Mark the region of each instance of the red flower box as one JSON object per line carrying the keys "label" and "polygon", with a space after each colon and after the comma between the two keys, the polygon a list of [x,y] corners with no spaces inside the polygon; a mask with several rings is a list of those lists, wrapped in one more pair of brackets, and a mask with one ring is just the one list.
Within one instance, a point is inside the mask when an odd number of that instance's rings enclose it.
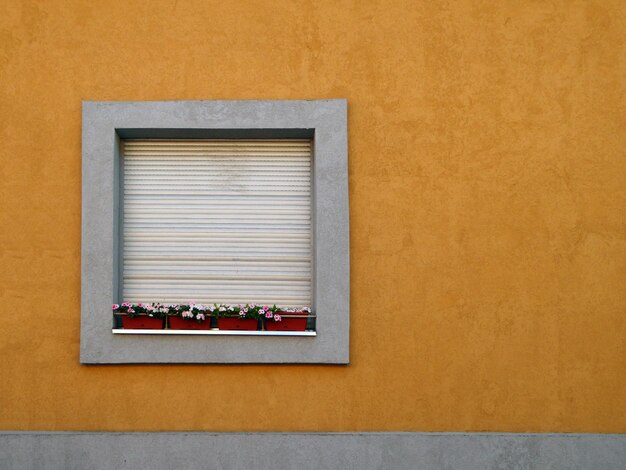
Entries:
{"label": "red flower box", "polygon": [[[277,312],[281,317],[281,321],[275,321],[272,319],[266,319],[265,326],[266,331],[305,331],[307,323],[307,318],[308,312]],[[303,318],[287,318],[283,315],[294,315],[303,316]]]}
{"label": "red flower box", "polygon": [[199,321],[194,319],[186,319],[181,317],[175,316],[169,316],[169,328],[179,330],[209,330],[211,322],[209,317],[203,321]]}
{"label": "red flower box", "polygon": [[131,317],[127,315],[122,315],[122,324],[124,329],[163,329],[164,325],[164,319],[151,317],[147,315],[139,315],[131,318]]}
{"label": "red flower box", "polygon": [[218,320],[218,328],[221,330],[245,330],[250,331],[257,330],[258,320],[254,319],[239,318],[233,317],[219,317]]}

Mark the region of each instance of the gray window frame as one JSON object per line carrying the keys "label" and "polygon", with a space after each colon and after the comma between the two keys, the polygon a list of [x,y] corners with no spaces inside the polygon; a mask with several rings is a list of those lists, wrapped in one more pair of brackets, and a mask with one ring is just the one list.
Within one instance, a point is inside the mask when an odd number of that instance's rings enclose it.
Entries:
{"label": "gray window frame", "polygon": [[[84,101],[82,113],[82,186],[81,317],[80,362],[84,364],[128,363],[312,363],[349,364],[349,312],[350,296],[347,116],[347,100],[339,99],[300,101],[183,101],[115,102]],[[118,299],[119,279],[120,160],[119,141],[125,138],[310,138],[314,141],[313,165],[313,305],[317,316],[315,337],[113,335],[110,305]]]}

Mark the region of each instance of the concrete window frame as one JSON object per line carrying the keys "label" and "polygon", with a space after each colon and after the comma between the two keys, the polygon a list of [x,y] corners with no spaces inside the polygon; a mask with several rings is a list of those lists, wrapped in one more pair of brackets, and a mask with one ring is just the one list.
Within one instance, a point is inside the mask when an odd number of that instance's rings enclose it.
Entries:
{"label": "concrete window frame", "polygon": [[[347,100],[335,100],[225,101],[174,101],[118,102],[84,101],[82,111],[82,210],[80,362],[84,364],[155,363],[290,363],[349,364],[349,308],[350,300],[347,120]],[[113,335],[110,305],[118,298],[119,282],[120,151],[118,142],[125,138],[291,138],[313,138],[313,286],[313,304],[317,317],[315,337],[203,336],[149,335]]]}

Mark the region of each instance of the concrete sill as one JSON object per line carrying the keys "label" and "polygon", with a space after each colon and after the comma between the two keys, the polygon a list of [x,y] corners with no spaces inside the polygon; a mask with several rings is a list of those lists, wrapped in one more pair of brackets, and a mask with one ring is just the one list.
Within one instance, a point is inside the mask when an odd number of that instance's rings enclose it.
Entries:
{"label": "concrete sill", "polygon": [[252,336],[275,337],[281,336],[284,337],[316,337],[316,331],[258,331],[230,330],[159,330],[137,329],[112,329],[113,334],[148,335],[188,335],[211,336]]}

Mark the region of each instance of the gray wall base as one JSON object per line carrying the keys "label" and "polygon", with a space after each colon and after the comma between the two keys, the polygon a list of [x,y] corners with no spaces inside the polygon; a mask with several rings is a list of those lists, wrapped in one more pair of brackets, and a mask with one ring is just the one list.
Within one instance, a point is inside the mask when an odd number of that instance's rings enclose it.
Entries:
{"label": "gray wall base", "polygon": [[189,433],[182,432],[143,433],[1,432],[0,437],[0,469],[7,469],[206,469],[485,469],[626,469],[626,434],[529,434],[473,433]]}

